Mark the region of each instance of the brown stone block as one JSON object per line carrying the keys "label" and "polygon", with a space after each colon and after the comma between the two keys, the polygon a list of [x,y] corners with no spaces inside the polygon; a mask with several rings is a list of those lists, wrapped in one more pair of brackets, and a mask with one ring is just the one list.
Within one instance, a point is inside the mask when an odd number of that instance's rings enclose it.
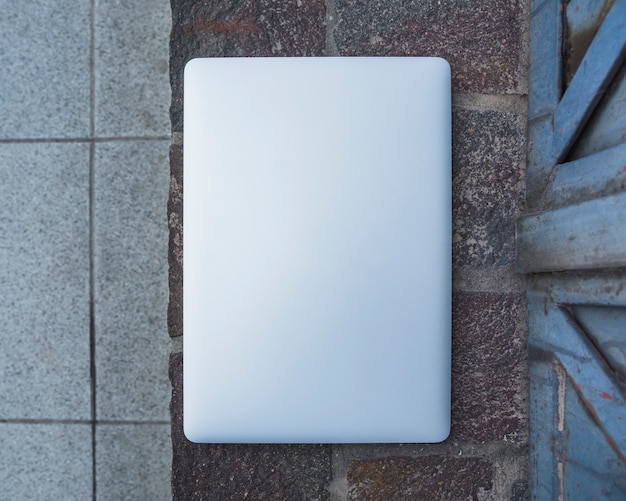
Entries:
{"label": "brown stone block", "polygon": [[301,56],[321,56],[325,45],[325,0],[212,0],[201,2],[190,0],[172,0],[172,16],[173,20],[170,47],[170,74],[172,86],[172,101],[171,114],[173,131],[182,131],[182,94],[183,68],[188,60],[195,57]]}
{"label": "brown stone block", "polygon": [[505,112],[456,110],[453,117],[453,265],[458,268],[466,267],[475,268],[511,265],[515,259],[515,220],[524,205],[524,169],[526,156],[525,123],[523,116]]}
{"label": "brown stone block", "polygon": [[460,92],[487,93],[509,93],[522,92],[525,87],[526,71],[524,56],[524,32],[526,23],[523,14],[523,3],[519,0],[472,0],[461,2],[453,0],[388,0],[384,2],[372,2],[345,0],[334,0],[337,16],[334,38],[339,55],[403,56],[442,56],[451,63],[454,90]]}
{"label": "brown stone block", "polygon": [[174,337],[182,335],[183,268],[183,236],[182,219],[183,201],[182,197],[183,183],[182,154],[182,146],[172,145],[170,149],[170,184],[168,204],[169,245],[168,249],[169,281],[168,328],[169,336]]}
{"label": "brown stone block", "polygon": [[525,309],[525,295],[489,293],[458,293],[453,295],[453,339],[452,440],[471,440],[480,442],[495,441],[506,441],[521,445],[527,443],[527,358],[525,330],[521,327]]}
{"label": "brown stone block", "polygon": [[487,499],[493,483],[493,465],[488,461],[478,458],[459,458],[440,456],[427,456],[416,458],[388,458],[354,461],[348,466],[348,500],[353,501],[373,501],[470,500]]}
{"label": "brown stone block", "polygon": [[331,480],[331,449],[329,445],[261,445],[239,444],[196,444],[187,440],[183,434],[182,415],[182,354],[173,354],[170,359],[170,379],[172,383],[171,417],[172,423],[173,463],[172,477],[173,497],[175,501],[205,500],[210,501],[270,500],[275,501],[307,500],[320,501],[328,500],[330,495],[327,488]]}

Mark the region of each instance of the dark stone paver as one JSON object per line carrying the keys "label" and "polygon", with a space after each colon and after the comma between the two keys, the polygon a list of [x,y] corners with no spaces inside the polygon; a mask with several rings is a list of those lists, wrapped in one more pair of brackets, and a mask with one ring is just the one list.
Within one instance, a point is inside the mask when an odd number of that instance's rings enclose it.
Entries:
{"label": "dark stone paver", "polygon": [[348,469],[349,501],[389,501],[436,500],[454,501],[486,499],[492,487],[493,466],[489,461],[479,458],[457,458],[437,456],[429,456],[418,458],[387,458],[351,462]]}
{"label": "dark stone paver", "polygon": [[170,337],[182,336],[183,332],[182,327],[183,308],[182,304],[183,294],[183,234],[182,222],[183,200],[183,167],[182,146],[173,144],[170,148],[170,178],[169,195],[167,211],[168,212],[169,242],[168,246],[169,282],[170,297],[168,307],[168,330]]}
{"label": "dark stone paver", "polygon": [[520,482],[513,483],[511,501],[528,501],[530,498],[529,490],[529,486],[527,482]]}
{"label": "dark stone paver", "polygon": [[239,444],[193,444],[184,437],[182,425],[182,354],[173,354],[170,360],[170,376],[172,384],[172,399],[171,403],[172,417],[173,467],[172,477],[173,499],[177,501],[207,500],[212,501],[268,500],[277,501],[324,501],[329,499],[330,494],[327,488],[331,480],[331,447],[327,445],[261,445]]}
{"label": "dark stone paver", "polygon": [[523,42],[523,2],[518,0],[469,0],[461,2],[454,0],[387,0],[383,2],[373,1],[334,0],[338,17],[334,37],[340,55],[411,56],[438,56],[446,58],[452,66],[453,90],[463,92],[504,93],[517,91],[525,86],[525,65],[524,54],[520,49]]}
{"label": "dark stone paver", "polygon": [[504,441],[522,445],[527,441],[527,407],[526,386],[527,372],[525,335],[520,328],[520,319],[525,309],[524,294],[472,293],[458,293],[453,295],[453,380],[452,403],[452,440]]}
{"label": "dark stone paver", "polygon": [[524,204],[524,167],[526,142],[525,118],[512,113],[492,111],[476,111],[458,110],[453,115],[453,261],[455,267],[466,267],[477,268],[491,266],[505,266],[513,263],[515,259],[515,220]]}
{"label": "dark stone paver", "polygon": [[321,56],[325,46],[325,0],[254,0],[230,1],[211,0],[202,2],[191,0],[176,0],[171,2],[173,19],[170,49],[170,71],[173,97],[171,110],[172,126],[173,131],[182,131],[182,99],[183,69],[187,61],[194,57],[309,56]]}

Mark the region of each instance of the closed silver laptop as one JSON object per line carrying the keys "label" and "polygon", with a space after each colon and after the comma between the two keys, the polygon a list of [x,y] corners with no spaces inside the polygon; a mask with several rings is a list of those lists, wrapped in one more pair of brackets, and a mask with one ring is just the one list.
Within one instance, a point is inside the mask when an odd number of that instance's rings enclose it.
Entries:
{"label": "closed silver laptop", "polygon": [[450,68],[439,58],[240,58],[194,59],[187,64],[184,77],[184,431],[193,442],[277,443],[440,442],[448,436],[450,427],[451,317],[451,141]]}

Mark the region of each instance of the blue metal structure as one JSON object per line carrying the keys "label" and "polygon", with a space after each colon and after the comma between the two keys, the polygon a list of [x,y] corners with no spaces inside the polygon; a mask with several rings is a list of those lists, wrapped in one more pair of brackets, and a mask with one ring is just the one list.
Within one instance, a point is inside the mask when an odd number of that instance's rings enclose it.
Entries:
{"label": "blue metal structure", "polygon": [[517,264],[519,271],[530,274],[528,297],[530,385],[530,491],[533,500],[626,499],[626,0],[538,0],[532,2],[529,104],[529,163],[527,175],[527,214],[517,221]]}

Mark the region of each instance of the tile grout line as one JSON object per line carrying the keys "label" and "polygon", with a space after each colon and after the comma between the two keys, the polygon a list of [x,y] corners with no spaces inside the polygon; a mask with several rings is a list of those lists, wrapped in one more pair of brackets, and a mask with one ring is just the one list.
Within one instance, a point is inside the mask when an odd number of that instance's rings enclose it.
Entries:
{"label": "tile grout line", "polygon": [[[33,425],[94,425],[94,420],[88,419],[71,419],[39,418],[12,418],[10,419],[0,419],[0,424]],[[147,426],[170,425],[172,421],[166,420],[123,420],[108,419],[104,420],[95,420],[96,425],[121,426],[125,426],[129,425],[138,426]]]}
{"label": "tile grout line", "polygon": [[110,137],[106,136],[100,137],[95,137],[91,135],[87,137],[49,138],[6,138],[0,139],[0,144],[28,144],[51,143],[90,143],[119,142],[146,141],[170,141],[172,140],[171,136],[130,136]]}
{"label": "tile grout line", "polygon": [[95,134],[95,0],[90,0],[90,44],[89,48],[90,60],[90,74],[89,145],[89,280],[90,330],[89,334],[90,356],[90,374],[91,398],[90,403],[91,425],[91,441],[92,459],[91,463],[92,479],[92,501],[96,501],[97,495],[96,468],[96,421],[97,417],[96,400],[95,321],[95,296],[94,235],[95,205],[94,201],[95,191],[94,185],[95,177],[95,144],[94,140]]}
{"label": "tile grout line", "polygon": [[325,18],[325,46],[323,52],[323,56],[339,56],[339,52],[337,46],[334,35],[334,31],[338,24],[336,8],[333,0],[325,0],[325,7],[326,11]]}

